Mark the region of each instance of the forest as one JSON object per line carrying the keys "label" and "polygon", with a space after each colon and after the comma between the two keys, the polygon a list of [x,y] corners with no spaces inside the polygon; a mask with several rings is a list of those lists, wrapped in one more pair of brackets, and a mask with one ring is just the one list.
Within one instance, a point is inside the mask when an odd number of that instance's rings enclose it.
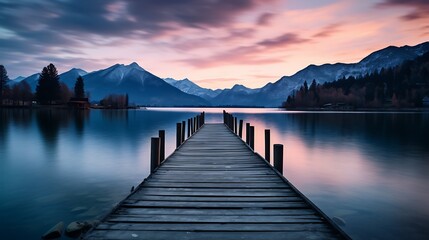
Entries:
{"label": "forest", "polygon": [[384,69],[358,77],[344,77],[335,81],[318,84],[315,78],[308,87],[307,81],[296,91],[291,94],[283,104],[283,107],[290,109],[299,108],[344,108],[348,109],[361,108],[390,108],[423,107],[423,97],[429,96],[429,52],[411,61],[406,61],[400,65],[392,68]]}

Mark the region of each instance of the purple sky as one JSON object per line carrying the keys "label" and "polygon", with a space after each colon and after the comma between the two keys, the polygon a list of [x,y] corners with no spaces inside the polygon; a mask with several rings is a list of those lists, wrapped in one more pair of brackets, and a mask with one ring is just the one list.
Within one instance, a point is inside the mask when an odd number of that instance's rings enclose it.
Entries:
{"label": "purple sky", "polygon": [[38,72],[49,63],[54,63],[61,73],[75,67],[90,71],[108,67],[114,64],[137,62],[147,70],[161,77],[188,78],[205,87],[218,88],[230,87],[236,83],[252,87],[260,87],[285,75],[290,75],[310,64],[318,64],[340,62],[356,62],[371,52],[392,45],[413,45],[429,40],[429,0],[346,0],[342,1],[328,0],[309,1],[289,0],[147,0],[143,1],[107,0],[73,1],[0,0],[0,64],[5,65],[10,77],[25,76]]}

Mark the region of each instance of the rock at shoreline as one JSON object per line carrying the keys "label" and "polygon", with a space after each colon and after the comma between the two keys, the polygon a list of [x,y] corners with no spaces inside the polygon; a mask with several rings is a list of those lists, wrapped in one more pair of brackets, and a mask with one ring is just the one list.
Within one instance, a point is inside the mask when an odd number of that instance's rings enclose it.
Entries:
{"label": "rock at shoreline", "polygon": [[72,237],[78,237],[83,233],[87,232],[87,231],[98,223],[98,221],[94,220],[91,220],[87,221],[79,221],[71,222],[67,227],[65,232],[67,236]]}
{"label": "rock at shoreline", "polygon": [[58,223],[45,233],[42,237],[42,239],[55,239],[60,238],[64,227],[64,223],[62,221]]}

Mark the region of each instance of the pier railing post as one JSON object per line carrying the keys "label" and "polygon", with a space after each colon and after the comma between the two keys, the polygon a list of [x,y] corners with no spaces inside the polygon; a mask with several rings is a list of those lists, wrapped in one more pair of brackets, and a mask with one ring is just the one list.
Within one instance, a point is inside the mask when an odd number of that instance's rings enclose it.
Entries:
{"label": "pier railing post", "polygon": [[238,133],[237,124],[237,117],[234,117],[234,133],[237,134]]}
{"label": "pier railing post", "polygon": [[283,174],[283,145],[281,144],[274,144],[273,148],[274,148],[274,168],[282,174]]}
{"label": "pier railing post", "polygon": [[239,130],[238,134],[239,132],[239,137],[242,138],[242,134],[243,130],[242,132],[243,128],[243,120],[240,120],[239,123]]}
{"label": "pier railing post", "polygon": [[254,150],[254,134],[255,136],[254,131],[255,130],[254,126],[250,126],[249,129],[250,130],[249,143],[251,149]]}
{"label": "pier railing post", "polygon": [[181,136],[181,142],[182,144],[185,140],[185,135],[186,131],[185,133],[186,126],[186,122],[184,121],[182,121],[181,131],[182,129]]}
{"label": "pier railing post", "polygon": [[187,123],[187,137],[189,138],[191,134],[191,129],[190,128],[191,122],[189,118],[187,121],[188,125]]}
{"label": "pier railing post", "polygon": [[176,123],[176,148],[178,148],[181,144],[181,123]]}
{"label": "pier railing post", "polygon": [[270,129],[265,129],[265,158],[269,163],[270,161]]}
{"label": "pier railing post", "polygon": [[246,143],[249,144],[250,130],[250,123],[246,123]]}
{"label": "pier railing post", "polygon": [[205,123],[205,113],[203,110],[202,117],[202,122],[204,126]]}
{"label": "pier railing post", "polygon": [[165,130],[159,130],[159,134],[160,150],[160,159],[159,161],[160,163],[164,161],[165,159]]}
{"label": "pier railing post", "polygon": [[160,160],[159,162],[160,156],[160,139],[156,137],[152,137],[151,140],[151,173],[153,173],[155,169],[159,166]]}

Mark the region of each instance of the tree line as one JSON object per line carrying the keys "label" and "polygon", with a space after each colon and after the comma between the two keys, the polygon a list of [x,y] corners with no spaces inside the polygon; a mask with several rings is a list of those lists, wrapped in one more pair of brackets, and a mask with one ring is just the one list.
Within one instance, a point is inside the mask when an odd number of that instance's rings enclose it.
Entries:
{"label": "tree line", "polygon": [[406,61],[400,65],[392,68],[384,69],[358,77],[344,77],[335,81],[322,84],[318,84],[314,79],[309,87],[307,81],[296,91],[291,94],[283,104],[283,107],[290,108],[319,108],[327,105],[370,108],[393,107],[421,107],[423,103],[422,100],[425,96],[429,96],[429,52],[413,60]]}
{"label": "tree line", "polygon": [[68,102],[71,97],[80,98],[85,98],[84,84],[84,80],[80,75],[76,80],[74,88],[72,92],[67,85],[61,82],[56,68],[52,63],[42,69],[42,71],[39,75],[39,79],[34,95],[29,84],[25,81],[21,81],[10,86],[9,84],[9,78],[6,70],[4,66],[0,64],[0,105],[31,105],[31,101],[36,101],[40,104],[64,104]]}

